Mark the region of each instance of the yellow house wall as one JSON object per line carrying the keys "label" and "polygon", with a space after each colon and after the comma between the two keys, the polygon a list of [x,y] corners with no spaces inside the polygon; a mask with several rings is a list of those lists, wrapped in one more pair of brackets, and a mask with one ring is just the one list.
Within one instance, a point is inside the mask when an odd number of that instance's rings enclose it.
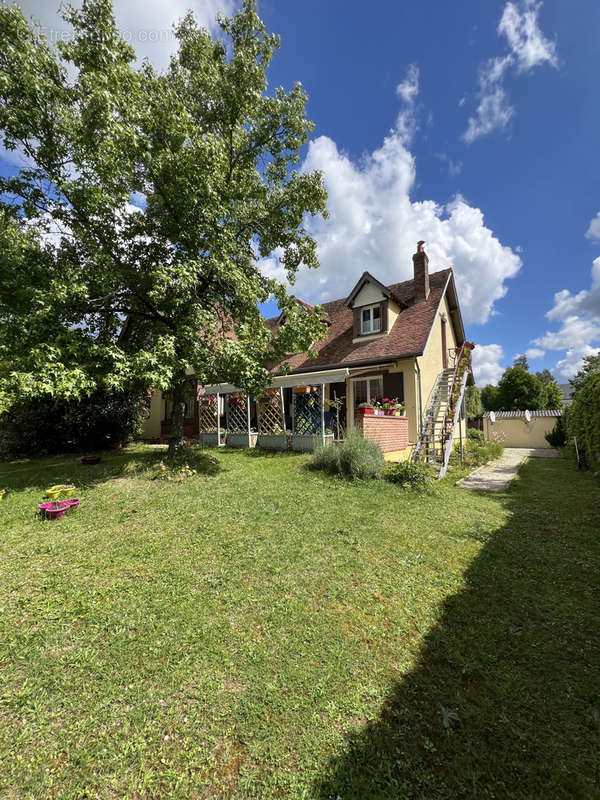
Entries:
{"label": "yellow house wall", "polygon": [[142,438],[149,439],[160,437],[161,429],[161,421],[164,416],[164,401],[162,398],[162,392],[158,391],[154,391],[151,401],[150,410],[150,415],[148,419],[144,421],[142,431]]}
{"label": "yellow house wall", "polygon": [[528,448],[550,448],[549,444],[545,439],[545,434],[550,432],[555,426],[556,418],[550,417],[532,417],[531,422],[527,424],[524,418],[518,418],[498,419],[493,425],[488,418],[484,418],[484,434],[487,441],[491,440],[493,436],[499,436],[505,447]]}

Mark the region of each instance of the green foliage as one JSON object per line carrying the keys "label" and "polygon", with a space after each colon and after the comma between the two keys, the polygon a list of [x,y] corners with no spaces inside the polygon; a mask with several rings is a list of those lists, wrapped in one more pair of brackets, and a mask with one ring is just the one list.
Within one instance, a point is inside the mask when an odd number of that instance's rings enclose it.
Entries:
{"label": "green foliage", "polygon": [[468,386],[466,390],[466,410],[467,418],[470,419],[478,418],[482,415],[483,411],[481,396],[481,392],[477,386]]}
{"label": "green foliage", "polygon": [[[504,447],[500,441],[496,439],[488,442],[482,441],[477,438],[467,438],[463,443],[463,459],[462,463],[471,467],[475,467],[483,465],[502,456],[504,451]],[[459,443],[455,443],[450,459],[451,463],[455,464],[460,463],[460,456]]]}
{"label": "green foliage", "polygon": [[[5,148],[25,150],[32,165],[13,176],[0,178],[0,339],[0,410],[31,397],[79,398],[95,390],[125,391],[142,384],[173,393],[180,418],[180,393],[190,366],[202,384],[224,379],[258,395],[269,376],[263,364],[312,347],[323,332],[321,309],[309,314],[288,296],[285,284],[264,276],[257,262],[277,250],[286,275],[292,283],[299,267],[317,268],[316,244],[303,226],[303,216],[324,214],[326,194],[320,173],[297,171],[298,154],[314,127],[305,115],[307,97],[299,82],[287,92],[280,88],[268,93],[266,70],[280,42],[264,28],[253,0],[245,0],[235,17],[221,20],[222,35],[214,38],[188,14],[175,29],[178,47],[167,71],[159,74],[148,62],[136,67],[134,50],[118,34],[110,0],[87,0],[80,10],[63,10],[73,36],[53,48],[16,6],[0,4],[0,132]],[[287,324],[275,335],[263,322],[257,306],[273,295],[286,315]],[[233,327],[236,337],[224,337]]]}
{"label": "green foliage", "polygon": [[312,458],[312,466],[316,469],[324,471],[331,474],[340,473],[340,452],[341,448],[335,443],[325,444],[320,444],[315,449]]}
{"label": "green foliage", "polygon": [[567,414],[567,436],[576,438],[581,462],[588,468],[594,468],[600,465],[600,370],[592,368],[585,377],[577,377],[577,387]]}
{"label": "green foliage", "polygon": [[546,385],[554,382],[554,378],[552,374],[548,369],[543,369],[545,370],[535,372],[535,376],[541,381],[542,385]]}
{"label": "green foliage", "polygon": [[180,483],[199,474],[206,475],[215,475],[221,467],[217,458],[193,447],[183,447],[178,449],[175,456],[160,460],[152,476],[152,480]]}
{"label": "green foliage", "polygon": [[584,357],[582,367],[570,381],[570,383],[573,388],[573,394],[575,394],[584,384],[589,374],[595,372],[600,372],[600,350],[597,354]]}
{"label": "green foliage", "polygon": [[514,367],[518,367],[522,369],[527,372],[529,371],[529,367],[527,359],[525,355],[520,355],[515,358],[513,364]]}
{"label": "green foliage", "polygon": [[476,429],[471,428],[467,430],[467,437],[468,439],[477,441],[479,443],[484,443],[485,439],[483,431]]}
{"label": "green foliage", "polygon": [[523,366],[519,365],[506,369],[498,384],[498,402],[499,406],[497,410],[516,410],[539,409],[541,405],[542,384],[536,377],[528,372]]}
{"label": "green foliage", "polygon": [[481,399],[482,405],[485,411],[495,411],[500,410],[499,390],[497,386],[491,384],[484,387],[481,391]]}
{"label": "green foliage", "polygon": [[545,438],[552,447],[563,447],[566,445],[567,435],[563,417],[562,416],[558,418],[552,431],[546,434]]}
{"label": "green foliage", "polygon": [[147,392],[125,393],[112,393],[99,391],[80,401],[73,400],[67,401],[55,400],[51,397],[36,398],[16,404],[0,415],[0,459],[74,451],[105,449],[130,440],[140,433]]}
{"label": "green foliage", "polygon": [[561,409],[563,405],[562,392],[560,388],[556,382],[554,380],[545,382],[542,386],[540,409],[557,410]]}
{"label": "green foliage", "polygon": [[425,464],[414,463],[410,461],[404,461],[396,463],[387,464],[384,470],[383,476],[388,481],[418,491],[424,491],[431,487],[432,483],[432,476],[430,468]]}
{"label": "green foliage", "polygon": [[340,451],[340,471],[342,475],[352,479],[365,479],[379,477],[385,465],[385,461],[382,451],[376,443],[366,439],[357,432],[347,433]]}
{"label": "green foliage", "polygon": [[379,477],[385,465],[385,460],[382,452],[377,444],[366,439],[359,432],[352,432],[347,434],[341,447],[333,444],[317,447],[313,455],[312,464],[314,468],[323,470],[332,474],[337,473],[351,479],[366,479]]}

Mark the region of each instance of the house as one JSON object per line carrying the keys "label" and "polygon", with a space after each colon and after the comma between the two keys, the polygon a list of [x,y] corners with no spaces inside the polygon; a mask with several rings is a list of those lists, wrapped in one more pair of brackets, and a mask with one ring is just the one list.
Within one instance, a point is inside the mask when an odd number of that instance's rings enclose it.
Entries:
{"label": "house", "polygon": [[[473,345],[467,343],[452,269],[429,273],[429,261],[421,241],[413,259],[413,279],[385,286],[370,272],[364,272],[345,298],[322,304],[328,333],[318,345],[315,359],[304,353],[289,356],[285,361],[290,370],[284,374],[281,363],[272,367],[273,381],[265,398],[248,402],[243,428],[238,407],[228,411],[230,397],[240,406],[240,391],[225,383],[203,388],[199,403],[190,400],[186,434],[217,434],[221,443],[221,427],[227,427],[229,441],[232,433],[246,435],[241,441],[252,444],[251,433],[257,434],[260,445],[276,444],[265,439],[278,436],[282,447],[285,431],[290,431],[294,449],[310,449],[319,437],[339,434],[338,426],[347,429],[360,428],[366,437],[376,440],[390,459],[425,457],[439,460],[447,453],[455,434],[464,435],[463,393],[467,382],[473,383],[469,356]],[[364,406],[385,398],[396,399],[404,406],[404,416],[364,413]],[[163,434],[168,431],[164,402],[156,401],[146,431],[159,431]],[[281,316],[266,321],[273,330],[286,322]],[[208,432],[204,420],[207,405],[211,405]],[[213,409],[208,397],[218,396],[218,406]],[[299,300],[309,312],[313,307]],[[232,427],[231,416],[237,419]]]}
{"label": "house", "polygon": [[563,414],[560,410],[535,410],[531,411],[506,411],[486,412],[483,417],[485,438],[489,441],[495,438],[500,439],[505,447],[524,448],[534,448],[539,449],[552,447],[545,438],[554,428],[558,418]]}
{"label": "house", "polygon": [[563,406],[567,406],[572,402],[573,388],[570,383],[562,383],[558,385],[562,394],[562,400]]}

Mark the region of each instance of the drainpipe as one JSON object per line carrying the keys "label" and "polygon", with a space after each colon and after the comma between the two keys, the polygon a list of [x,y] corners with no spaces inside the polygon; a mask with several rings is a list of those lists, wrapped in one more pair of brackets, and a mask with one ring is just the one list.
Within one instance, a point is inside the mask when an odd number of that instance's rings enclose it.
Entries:
{"label": "drainpipe", "polygon": [[418,383],[419,405],[419,427],[418,434],[420,435],[422,429],[423,421],[422,395],[421,372],[417,356],[414,359],[418,377]]}

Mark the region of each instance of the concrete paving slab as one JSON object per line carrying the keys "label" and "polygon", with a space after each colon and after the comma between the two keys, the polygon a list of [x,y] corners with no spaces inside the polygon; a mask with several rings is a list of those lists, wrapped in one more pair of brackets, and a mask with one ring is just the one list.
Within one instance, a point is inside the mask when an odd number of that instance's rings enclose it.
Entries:
{"label": "concrete paving slab", "polygon": [[505,490],[516,475],[519,466],[529,457],[558,457],[558,452],[552,448],[537,449],[533,448],[505,448],[503,456],[499,459],[477,468],[471,473],[456,484],[462,488],[497,492]]}

